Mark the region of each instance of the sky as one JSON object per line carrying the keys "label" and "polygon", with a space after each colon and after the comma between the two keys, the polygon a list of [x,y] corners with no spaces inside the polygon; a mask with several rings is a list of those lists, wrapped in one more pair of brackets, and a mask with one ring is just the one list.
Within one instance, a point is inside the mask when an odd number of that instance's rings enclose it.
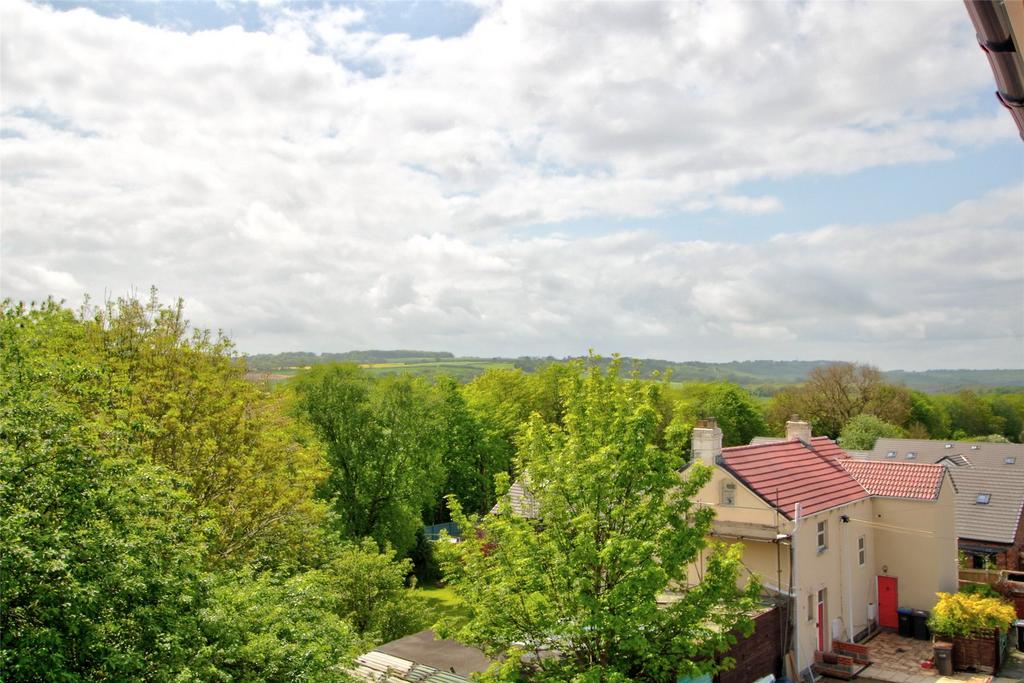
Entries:
{"label": "sky", "polygon": [[0,7],[0,295],[16,300],[64,299],[71,306],[157,289],[166,302],[181,296],[193,325],[226,331],[242,353],[412,348],[485,356],[611,354],[679,360],[832,359],[871,363],[885,369],[1024,367],[1024,145],[994,95],[994,79],[961,2],[474,2],[277,3],[273,2],[9,2]]}

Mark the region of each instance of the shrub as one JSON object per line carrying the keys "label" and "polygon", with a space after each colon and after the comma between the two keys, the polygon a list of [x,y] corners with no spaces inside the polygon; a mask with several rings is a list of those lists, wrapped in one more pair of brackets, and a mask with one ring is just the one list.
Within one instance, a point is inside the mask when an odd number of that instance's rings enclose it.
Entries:
{"label": "shrub", "polygon": [[1014,607],[1001,599],[965,592],[952,594],[938,593],[938,601],[929,620],[929,626],[935,634],[946,636],[960,636],[989,635],[994,630],[1005,631],[1016,618]]}
{"label": "shrub", "polygon": [[966,583],[960,587],[959,591],[966,594],[979,596],[989,598],[1001,599],[1001,594],[988,584]]}

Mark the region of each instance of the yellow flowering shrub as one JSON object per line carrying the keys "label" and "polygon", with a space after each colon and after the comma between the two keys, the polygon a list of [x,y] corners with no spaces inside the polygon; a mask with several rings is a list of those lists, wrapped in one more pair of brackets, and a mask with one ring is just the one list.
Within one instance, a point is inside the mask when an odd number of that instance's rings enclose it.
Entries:
{"label": "yellow flowering shrub", "polygon": [[957,636],[990,635],[993,630],[1005,631],[1016,618],[1014,606],[998,598],[986,597],[977,594],[959,593],[952,594],[939,592],[937,595],[939,599],[929,620],[929,626],[934,633],[945,636]]}

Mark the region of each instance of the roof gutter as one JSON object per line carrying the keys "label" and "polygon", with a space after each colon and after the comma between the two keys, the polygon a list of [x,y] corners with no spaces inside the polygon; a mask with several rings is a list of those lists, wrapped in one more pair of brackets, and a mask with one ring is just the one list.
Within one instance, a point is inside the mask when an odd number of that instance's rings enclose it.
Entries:
{"label": "roof gutter", "polygon": [[1024,56],[1021,51],[1021,43],[1024,38],[1024,3],[1020,0],[964,0],[967,11],[975,27],[979,45],[986,55],[994,75],[997,87],[996,97],[1012,116],[1022,139],[1024,139]]}

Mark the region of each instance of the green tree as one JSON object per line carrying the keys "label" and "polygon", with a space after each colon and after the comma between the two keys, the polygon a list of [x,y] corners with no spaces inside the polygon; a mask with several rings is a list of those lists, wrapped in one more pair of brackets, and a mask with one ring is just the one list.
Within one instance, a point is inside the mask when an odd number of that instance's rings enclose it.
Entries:
{"label": "green tree", "polygon": [[911,408],[906,427],[909,433],[917,433],[917,437],[924,438],[940,439],[947,436],[949,431],[949,419],[943,407],[926,394],[919,391],[912,391],[910,396]]}
{"label": "green tree", "polygon": [[723,446],[747,445],[753,437],[767,434],[767,427],[759,408],[750,394],[740,386],[727,382],[710,383],[690,383],[683,386],[683,400],[676,405],[673,418],[675,425],[673,429],[675,441],[689,453],[688,442],[692,428],[698,419],[714,416],[723,431]]}
{"label": "green tree", "polygon": [[67,311],[49,302],[33,309],[5,304],[0,320],[0,547],[0,666],[5,680],[163,680],[188,672],[193,653],[202,643],[194,608],[205,596],[201,570],[207,542],[217,531],[192,504],[181,481],[160,466],[137,462],[129,426],[100,409],[112,402],[107,391],[116,378],[89,353],[84,327]]}
{"label": "green tree", "polygon": [[[595,363],[583,374],[580,365],[564,386],[565,412],[562,426],[533,415],[522,438],[517,460],[523,481],[537,502],[537,520],[515,515],[507,498],[501,502],[499,512],[479,520],[478,533],[466,536],[461,544],[444,544],[446,577],[473,614],[455,636],[492,654],[509,653],[504,665],[492,668],[491,677],[514,677],[523,666],[518,654],[532,653],[533,678],[544,680],[628,680],[675,681],[679,674],[716,670],[713,654],[729,647],[733,628],[750,628],[746,615],[759,589],[755,582],[739,590],[740,550],[715,547],[701,583],[687,585],[688,567],[706,547],[713,511],[692,505],[691,498],[710,478],[710,469],[696,464],[680,477],[681,457],[655,445],[659,416],[655,406],[661,385],[621,378],[617,360],[604,372]],[[457,501],[452,500],[453,516],[466,529],[477,523],[463,515]],[[661,609],[656,599],[665,591],[678,590],[678,600]],[[541,657],[548,648],[560,651],[562,658]]]}
{"label": "green tree", "polygon": [[906,432],[898,426],[884,421],[872,414],[861,414],[851,419],[843,429],[839,438],[839,443],[844,449],[871,450],[878,438],[900,438],[906,436]]}
{"label": "green tree", "polygon": [[972,390],[964,390],[951,397],[946,397],[946,406],[950,419],[950,428],[955,438],[962,438],[992,434],[1001,434],[1005,426],[1005,419],[995,414],[989,401]]}
{"label": "green tree", "polygon": [[360,543],[339,543],[325,539],[329,546],[328,559],[317,566],[287,577],[268,572],[257,574],[241,572],[219,576],[208,605],[202,610],[202,627],[209,643],[198,656],[205,679],[232,681],[346,681],[353,656],[374,646],[422,629],[426,625],[424,601],[415,591],[405,586],[405,578],[411,567],[408,561],[394,562],[390,553],[382,553],[369,538]]}
{"label": "green tree", "polygon": [[[458,383],[452,377],[440,376],[434,384],[434,414],[440,422],[439,430],[445,479],[440,493],[457,495],[467,510],[478,513],[486,512],[494,503],[493,481],[495,473],[506,470],[500,452],[495,454],[494,441],[487,438],[479,419],[469,408]],[[448,510],[443,498],[439,498],[431,503],[430,520],[436,522],[450,519]]]}
{"label": "green tree", "polygon": [[[518,369],[493,368],[486,371],[463,387],[463,394],[469,408],[481,426],[492,466],[489,487],[493,486],[493,475],[500,472],[511,473],[516,449],[516,442],[525,424],[533,412],[540,412],[544,401],[536,378]],[[551,398],[549,384],[548,389],[548,406],[557,404]],[[468,501],[465,509],[472,510]]]}
{"label": "green tree", "polygon": [[325,507],[313,498],[314,489],[326,474],[321,453],[285,414],[281,395],[274,395],[244,379],[244,365],[236,359],[230,339],[201,330],[190,330],[180,301],[171,307],[160,304],[154,291],[146,304],[134,298],[120,299],[88,313],[81,323],[87,349],[108,372],[108,384],[103,393],[103,411],[126,425],[136,458],[164,467],[186,478],[190,495],[197,509],[210,510],[217,520],[218,535],[209,545],[209,562],[239,566],[255,559],[274,557],[276,562],[293,561],[285,557],[309,550],[304,543],[324,518]]}
{"label": "green tree", "polygon": [[990,403],[993,414],[999,419],[1003,419],[1003,429],[1002,433],[1008,440],[1019,443],[1024,437],[1024,394],[1016,393],[1007,395],[995,395],[990,397]]}
{"label": "green tree", "polygon": [[322,495],[333,505],[340,530],[344,536],[357,539],[372,536],[382,548],[389,545],[401,556],[414,544],[416,531],[422,524],[422,510],[431,508],[445,477],[441,457],[442,440],[438,417],[432,413],[429,387],[421,380],[406,376],[390,376],[374,379],[354,365],[318,365],[297,378],[295,386],[298,415],[307,422],[324,445],[330,472],[322,487]]}
{"label": "green tree", "polygon": [[913,408],[911,392],[904,387],[885,383],[876,367],[851,363],[836,363],[812,369],[806,381],[800,386],[783,390],[774,397],[767,411],[767,417],[775,433],[782,433],[784,423],[791,415],[797,415],[811,422],[815,434],[821,434],[836,438],[851,419],[863,413],[873,414],[883,420],[900,425],[905,424],[910,417]]}

